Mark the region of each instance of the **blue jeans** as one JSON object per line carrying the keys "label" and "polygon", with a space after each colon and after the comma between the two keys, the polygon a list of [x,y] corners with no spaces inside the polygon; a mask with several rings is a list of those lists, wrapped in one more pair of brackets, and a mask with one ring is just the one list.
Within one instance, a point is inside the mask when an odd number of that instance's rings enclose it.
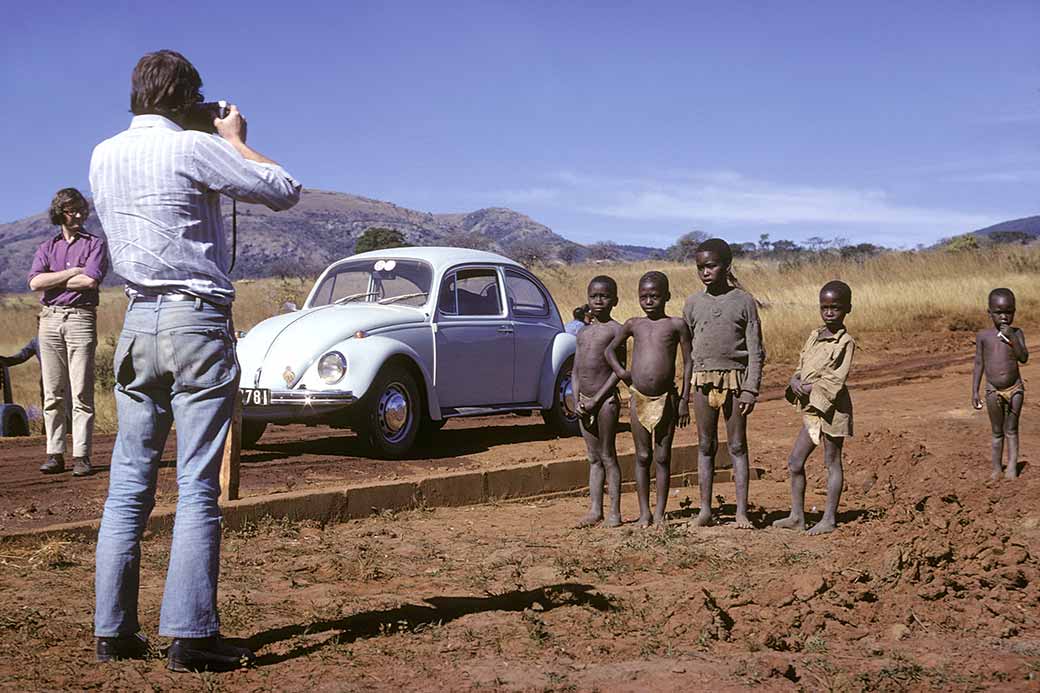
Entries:
{"label": "blue jeans", "polygon": [[97,543],[95,635],[99,637],[127,636],[139,631],[138,608],[141,537],[154,503],[159,462],[172,423],[176,422],[178,498],[169,563],[160,617],[159,635],[174,637],[207,637],[220,632],[216,603],[221,529],[219,470],[240,376],[231,330],[230,313],[201,302],[166,302],[151,303],[135,302],[128,308],[114,356],[118,433],[112,456],[109,487]]}

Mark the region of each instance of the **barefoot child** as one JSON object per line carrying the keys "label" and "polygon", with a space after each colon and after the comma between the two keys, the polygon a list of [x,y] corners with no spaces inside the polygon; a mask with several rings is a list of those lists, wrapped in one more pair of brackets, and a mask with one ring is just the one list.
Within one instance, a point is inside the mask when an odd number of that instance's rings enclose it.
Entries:
{"label": "barefoot child", "polygon": [[[668,278],[662,272],[651,271],[644,274],[639,283],[639,302],[647,317],[629,318],[606,349],[605,358],[619,379],[628,385],[631,393],[630,414],[631,428],[636,450],[636,487],[640,510],[638,526],[663,525],[670,484],[670,461],[673,436],[676,427],[685,427],[689,422],[689,387],[692,364],[690,357],[690,336],[684,320],[665,315],[665,305],[670,298]],[[633,339],[631,371],[626,370],[617,352],[630,335]],[[682,395],[676,394],[675,380],[676,349],[681,349],[684,367]],[[650,468],[651,459],[655,463],[657,495],[656,505],[652,516],[649,503]]]}
{"label": "barefoot child", "polygon": [[723,239],[713,238],[702,243],[694,254],[698,276],[705,286],[705,291],[691,295],[686,302],[683,313],[691,332],[694,355],[693,399],[698,435],[698,474],[701,504],[695,526],[705,526],[710,522],[715,454],[718,446],[718,418],[721,411],[725,418],[729,453],[732,461],[736,491],[735,527],[744,528],[753,527],[747,516],[749,477],[749,466],[746,433],[747,418],[755,407],[761,379],[765,353],[762,345],[761,328],[754,298],[740,287],[731,273],[732,253],[730,246]]}
{"label": "barefoot child", "polygon": [[823,286],[819,295],[820,313],[825,325],[812,331],[801,352],[798,369],[792,377],[784,396],[803,414],[804,424],[796,440],[788,462],[791,479],[792,508],[789,517],[773,522],[773,527],[804,530],[805,461],[822,440],[828,479],[826,505],[822,519],[807,532],[812,535],[832,532],[836,525],[836,514],[843,485],[842,448],[845,437],[851,437],[853,428],[852,404],[846,385],[855,349],[855,341],[844,328],[844,319],[852,311],[851,288],[842,281],[831,281]]}
{"label": "barefoot child", "polygon": [[1019,370],[1019,363],[1025,363],[1029,357],[1022,329],[1012,327],[1015,311],[1015,296],[1009,288],[996,288],[988,296],[988,311],[995,327],[978,332],[972,380],[972,404],[975,409],[981,409],[983,405],[979,397],[979,387],[983,374],[986,380],[985,402],[992,428],[992,479],[999,479],[1002,469],[1004,439],[1006,435],[1008,454],[1004,475],[1008,480],[1018,476],[1018,454],[1019,450],[1018,427],[1024,400],[1024,386]]}
{"label": "barefoot child", "polygon": [[[577,407],[590,464],[589,478],[590,510],[578,523],[579,527],[591,526],[603,520],[603,487],[606,480],[610,505],[605,524],[608,528],[621,525],[620,501],[621,479],[615,445],[619,408],[617,386],[619,379],[605,359],[604,352],[623,327],[610,316],[618,301],[617,286],[613,278],[602,275],[593,278],[587,288],[588,305],[585,311],[593,320],[577,333],[577,347],[572,377],[577,384],[578,400]],[[616,355],[621,362],[625,361],[625,347],[623,343],[617,350]]]}

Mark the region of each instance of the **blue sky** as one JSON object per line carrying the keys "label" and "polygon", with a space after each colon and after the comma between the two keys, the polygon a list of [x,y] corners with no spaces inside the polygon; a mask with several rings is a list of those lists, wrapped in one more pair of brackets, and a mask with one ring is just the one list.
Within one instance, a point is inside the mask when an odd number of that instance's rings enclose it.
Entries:
{"label": "blue sky", "polygon": [[252,146],[284,164],[306,187],[359,194],[426,211],[451,212],[508,205],[578,242],[610,241],[666,247],[681,233],[697,228],[736,241],[818,236],[909,247],[1012,218],[1040,214],[1040,61],[1035,46],[1040,20],[1040,2],[804,2],[581,3],[577,2],[227,2],[135,3],[60,3],[46,1],[6,5],[0,35],[0,121],[4,137],[0,184],[0,223],[43,211],[54,191],[69,184],[86,189],[89,158],[93,144],[127,126],[130,73],[140,54],[163,47],[181,51],[201,70],[208,99],[229,98],[248,116]]}

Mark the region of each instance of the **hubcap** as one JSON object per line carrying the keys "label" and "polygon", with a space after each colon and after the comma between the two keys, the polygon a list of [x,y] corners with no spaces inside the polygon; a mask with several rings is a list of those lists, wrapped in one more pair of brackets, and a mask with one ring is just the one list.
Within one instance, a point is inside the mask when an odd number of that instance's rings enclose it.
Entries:
{"label": "hubcap", "polygon": [[562,406],[563,412],[567,417],[572,419],[577,417],[577,409],[571,372],[568,372],[561,378],[558,395]]}
{"label": "hubcap", "polygon": [[386,388],[380,398],[378,405],[378,420],[385,439],[392,443],[397,442],[404,437],[407,433],[411,417],[411,409],[407,391],[400,383],[393,383]]}

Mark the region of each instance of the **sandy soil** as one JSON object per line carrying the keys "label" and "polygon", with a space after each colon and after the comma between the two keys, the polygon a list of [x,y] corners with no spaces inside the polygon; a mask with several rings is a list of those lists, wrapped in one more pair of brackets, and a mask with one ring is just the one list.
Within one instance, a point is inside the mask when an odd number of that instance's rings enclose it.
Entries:
{"label": "sandy soil", "polygon": [[[769,690],[1037,690],[1040,682],[1040,478],[1035,474],[1040,408],[1031,395],[1022,419],[1023,477],[1016,482],[988,481],[988,421],[968,406],[971,336],[953,333],[923,356],[865,344],[856,382],[857,435],[846,447],[846,484],[838,532],[820,538],[766,527],[789,508],[784,458],[800,422],[780,400],[764,401],[752,419],[752,460],[768,474],[752,485],[754,532],[719,526],[696,530],[686,524],[696,507],[696,488],[676,488],[667,530],[571,529],[588,500],[572,498],[400,513],[327,526],[273,521],[225,535],[220,600],[225,633],[245,638],[260,654],[259,667],[226,675],[175,675],[165,670],[155,632],[169,537],[145,540],[141,612],[157,658],[104,666],[91,663],[92,544],[60,541],[0,545],[0,686],[10,689],[365,690],[739,690],[755,686]],[[483,439],[481,431],[458,431],[465,464],[500,464],[526,456],[579,452],[580,442],[543,439],[529,419],[484,421],[498,430]],[[448,457],[410,461],[397,468],[335,455],[336,436],[306,443],[303,459],[281,461],[281,437],[242,472],[245,489],[255,468],[312,480],[331,467],[378,467],[376,475],[446,467]],[[810,461],[808,506],[822,506],[824,471],[818,452]],[[722,522],[732,517],[733,484],[717,484]],[[635,498],[626,493],[623,510],[629,520],[636,515]],[[48,493],[35,494],[39,514]]]}

